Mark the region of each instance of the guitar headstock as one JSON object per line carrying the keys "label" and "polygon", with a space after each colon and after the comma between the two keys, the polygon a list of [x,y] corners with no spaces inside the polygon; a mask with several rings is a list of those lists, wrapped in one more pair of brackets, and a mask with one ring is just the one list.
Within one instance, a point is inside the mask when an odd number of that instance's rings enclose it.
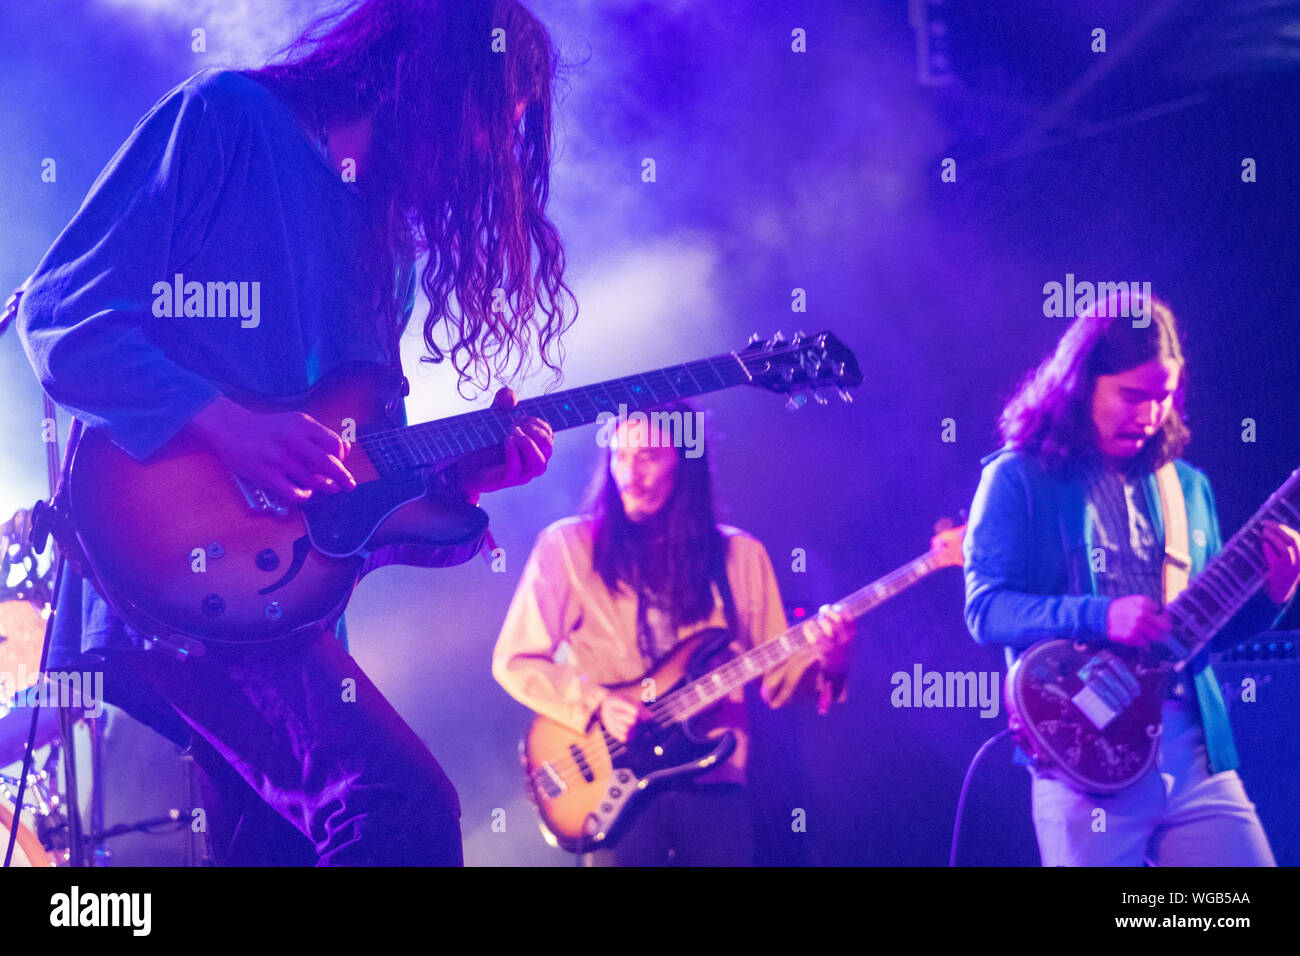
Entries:
{"label": "guitar headstock", "polygon": [[930,553],[935,563],[936,568],[955,566],[962,566],[964,562],[962,549],[966,528],[965,524],[955,527],[951,527],[951,522],[946,519],[940,525],[946,524],[950,526],[937,531],[932,539]]}
{"label": "guitar headstock", "polygon": [[754,334],[744,350],[735,354],[744,364],[751,377],[751,384],[778,393],[791,394],[791,407],[798,407],[806,401],[805,391],[810,392],[818,403],[826,405],[826,400],[816,390],[824,388],[836,388],[844,401],[852,400],[846,389],[861,384],[862,376],[855,355],[829,331],[809,335],[800,332],[788,343],[779,332],[766,342]]}

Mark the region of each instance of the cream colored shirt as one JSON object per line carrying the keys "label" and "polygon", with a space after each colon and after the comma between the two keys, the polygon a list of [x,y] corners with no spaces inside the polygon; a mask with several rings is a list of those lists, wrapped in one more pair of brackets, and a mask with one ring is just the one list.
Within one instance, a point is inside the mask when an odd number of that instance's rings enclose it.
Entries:
{"label": "cream colored shirt", "polygon": [[[592,565],[594,523],[590,517],[572,517],[556,522],[541,532],[525,567],[502,628],[493,656],[493,675],[512,697],[531,709],[579,732],[586,732],[607,692],[606,686],[628,682],[644,676],[654,663],[644,658],[637,646],[637,597],[629,588],[612,595]],[[788,627],[773,567],[760,541],[734,527],[718,526],[728,544],[726,566],[741,633],[732,640],[732,649],[739,652],[783,634]],[[695,725],[713,735],[728,729],[736,732],[737,746],[727,763],[699,777],[701,782],[743,782],[749,744],[741,690],[700,718]],[[803,684],[822,683],[821,669],[811,649],[805,649],[762,679],[762,694],[772,707],[783,706]],[[715,609],[708,618],[679,629],[678,643],[706,628],[727,628],[721,596],[714,586]]]}

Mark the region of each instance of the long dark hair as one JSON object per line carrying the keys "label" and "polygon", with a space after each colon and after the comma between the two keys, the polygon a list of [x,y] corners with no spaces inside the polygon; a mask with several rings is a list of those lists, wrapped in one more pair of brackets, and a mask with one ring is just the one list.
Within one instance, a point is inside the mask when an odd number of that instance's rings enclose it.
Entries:
{"label": "long dark hair", "polygon": [[[552,87],[559,60],[544,26],[516,0],[352,0],[314,21],[279,54],[284,59],[245,74],[276,89],[300,114],[319,125],[373,115],[371,157],[360,186],[368,208],[367,258],[363,265],[370,299],[384,330],[392,332],[402,316],[396,276],[428,253],[419,281],[431,305],[422,333],[430,362],[450,359],[462,385],[486,388],[492,377],[513,376],[530,368],[533,350],[558,379],[561,335],[576,318],[576,302],[563,280],[564,254],[556,229],[546,216],[552,149]],[[526,104],[521,124],[515,121],[516,104]]]}
{"label": "long dark hair", "polygon": [[1092,400],[1097,376],[1119,374],[1156,359],[1175,361],[1180,370],[1171,408],[1159,432],[1151,437],[1130,465],[1133,470],[1153,470],[1177,457],[1191,440],[1184,409],[1187,374],[1174,315],[1168,305],[1153,296],[1149,304],[1150,322],[1143,328],[1135,327],[1128,315],[1137,315],[1138,300],[1124,309],[1123,292],[1079,316],[1065,332],[1052,355],[1027,376],[1001,414],[999,429],[1006,445],[1035,454],[1050,471],[1063,471],[1080,457],[1097,453],[1097,434],[1092,418]]}
{"label": "long dark hair", "polygon": [[[677,627],[708,617],[714,606],[711,582],[725,572],[726,542],[716,526],[706,442],[701,442],[698,457],[687,456],[684,444],[679,442],[675,484],[661,511],[640,525],[627,517],[611,468],[613,446],[603,455],[588,492],[587,512],[595,519],[593,565],[612,594],[624,589],[649,591],[670,613]],[[696,412],[685,401],[674,401],[651,411],[695,416]]]}

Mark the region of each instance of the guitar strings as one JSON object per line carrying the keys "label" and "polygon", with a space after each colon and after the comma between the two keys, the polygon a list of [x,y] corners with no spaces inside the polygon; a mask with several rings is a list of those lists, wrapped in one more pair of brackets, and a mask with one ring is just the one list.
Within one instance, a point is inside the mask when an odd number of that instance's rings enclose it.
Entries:
{"label": "guitar strings", "polygon": [[[653,702],[647,706],[653,717],[643,723],[653,723],[657,730],[697,713],[689,703],[677,713],[668,713],[677,708],[679,701],[685,700],[685,693],[709,675],[706,674],[668,695]],[[540,763],[563,767],[566,762],[574,768],[577,776],[586,777],[570,751],[540,761]],[[612,762],[628,750],[628,744],[615,740],[602,725],[601,731],[606,739],[606,749]],[[783,642],[790,637],[789,633],[750,650],[771,649],[768,645],[779,646],[788,653],[802,648],[792,648]],[[566,771],[560,773],[561,779],[566,785],[575,779],[574,773]],[[742,655],[715,669],[711,674],[738,663]],[[543,773],[539,768],[531,776]],[[588,737],[595,736],[593,731]]]}
{"label": "guitar strings", "polygon": [[[685,693],[710,675],[707,674],[647,706],[653,717],[643,723],[651,723],[658,729],[694,715],[708,706],[698,708],[688,704],[677,713],[666,713],[685,698]],[[541,770],[541,764],[550,765],[566,789],[580,778],[586,783],[586,775],[571,752],[564,752],[539,761],[539,767],[529,775],[530,783],[552,777]],[[808,638],[804,635],[805,645],[791,648],[786,642],[797,632],[803,636],[802,623],[769,642],[758,645],[749,651],[779,647],[789,655],[808,646]],[[614,739],[602,725],[601,730],[612,769],[614,761],[628,751],[628,744]],[[851,616],[859,616],[851,607],[858,602],[859,596],[854,595],[840,603],[850,610]],[[742,660],[744,655],[731,660],[709,673],[715,673]],[[909,565],[885,577],[901,574]],[[662,722],[663,717],[669,717],[666,723]],[[594,730],[587,737],[594,737]],[[925,560],[928,555],[916,560]]]}
{"label": "guitar strings", "polygon": [[[689,704],[683,708],[676,707],[685,697],[686,693],[699,679],[648,705],[652,717],[643,723],[653,724],[656,729],[661,729],[678,721],[693,716],[703,708],[694,708]],[[551,765],[566,788],[580,778],[586,783],[586,776],[571,752],[567,751],[539,761],[539,768],[531,773],[529,780],[549,778],[540,768],[541,764]],[[610,760],[611,770],[614,761],[629,750],[628,743],[615,740],[602,725],[600,730],[605,740],[605,748]],[[785,639],[788,634],[767,643],[774,644]],[[586,738],[595,737],[594,729]],[[727,664],[733,664],[741,658],[735,658]],[[766,644],[757,646],[763,648]]]}
{"label": "guitar strings", "polygon": [[[638,378],[639,384],[649,390],[651,398],[657,403],[683,397],[669,377],[669,373],[685,372],[699,395],[708,390],[700,384],[692,370],[693,365],[700,372],[707,368],[722,384],[723,388],[744,384],[753,378],[746,360],[769,362],[774,358],[794,353],[805,346],[788,343],[767,350],[761,355],[747,356],[742,353],[731,353],[683,363],[636,375],[567,390],[576,394],[599,388],[605,391],[607,399],[614,397],[610,392],[610,385]],[[358,443],[373,439],[386,445],[387,450],[402,450],[405,436],[414,434],[413,429],[476,415],[488,415],[498,420],[503,416],[491,414],[502,411],[490,407],[465,413],[452,418],[401,426],[368,433],[358,439]],[[670,399],[659,399],[647,379],[660,375],[675,394]],[[731,368],[738,361],[745,373],[745,379],[731,382],[719,372]],[[542,402],[560,402],[560,396],[544,394],[521,400],[518,404],[532,403],[540,408]],[[604,410],[592,401],[597,414]]]}

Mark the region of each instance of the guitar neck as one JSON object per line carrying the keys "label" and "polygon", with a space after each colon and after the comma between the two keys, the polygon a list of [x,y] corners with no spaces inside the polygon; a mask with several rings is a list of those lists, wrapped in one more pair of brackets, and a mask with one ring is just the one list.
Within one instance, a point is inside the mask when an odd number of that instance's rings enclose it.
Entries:
{"label": "guitar neck", "polygon": [[556,431],[592,424],[604,417],[651,409],[668,401],[696,396],[750,383],[752,378],[744,363],[735,353],[730,353],[523,400],[509,411],[486,409],[421,424],[388,430],[359,439],[382,473],[397,473],[424,466],[441,467],[476,451],[504,443],[520,418],[534,416],[545,421]]}
{"label": "guitar neck", "polygon": [[1262,586],[1267,570],[1262,544],[1262,521],[1269,520],[1300,527],[1300,469],[1297,469],[1229,541],[1224,548],[1167,608],[1174,622],[1171,649],[1183,664],[1195,657]]}
{"label": "guitar neck", "polygon": [[[659,700],[660,710],[665,718],[674,721],[684,721],[713,705],[739,687],[781,666],[814,641],[805,635],[802,623],[785,631],[781,636],[758,645]],[[942,566],[931,553],[927,553],[846,597],[840,603],[849,616],[856,619],[915,584]]]}

